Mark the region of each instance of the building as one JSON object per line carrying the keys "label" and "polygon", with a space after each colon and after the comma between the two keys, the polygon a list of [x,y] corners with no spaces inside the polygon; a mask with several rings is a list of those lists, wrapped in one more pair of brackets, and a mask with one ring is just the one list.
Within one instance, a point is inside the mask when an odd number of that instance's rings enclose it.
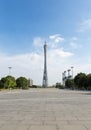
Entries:
{"label": "building", "polygon": [[33,86],[33,80],[32,79],[28,79],[28,86],[31,87]]}

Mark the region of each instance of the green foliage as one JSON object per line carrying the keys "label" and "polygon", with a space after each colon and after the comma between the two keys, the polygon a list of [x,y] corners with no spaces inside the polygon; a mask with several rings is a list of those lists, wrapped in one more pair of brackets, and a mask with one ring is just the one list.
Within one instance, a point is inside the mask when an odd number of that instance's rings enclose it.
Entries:
{"label": "green foliage", "polygon": [[10,76],[5,76],[7,77],[2,78],[0,82],[0,87],[3,88],[7,88],[5,89],[9,88],[8,89],[12,88],[12,89],[16,87],[16,81],[14,77]]}
{"label": "green foliage", "polygon": [[62,85],[60,84],[62,83],[56,83],[56,88],[64,89],[64,86]]}
{"label": "green foliage", "polygon": [[91,90],[91,74],[88,74],[87,77],[87,89],[90,90]]}
{"label": "green foliage", "polygon": [[38,88],[40,87],[36,85],[32,85],[32,88]]}
{"label": "green foliage", "polygon": [[23,89],[28,89],[29,88],[28,85],[28,80],[24,77],[19,77],[18,79],[17,77],[16,84],[17,82],[17,87]]}
{"label": "green foliage", "polygon": [[1,80],[0,81],[0,89],[5,88],[2,86],[4,86]]}
{"label": "green foliage", "polygon": [[65,83],[66,88],[69,88],[74,89],[74,80],[72,79],[67,79]]}
{"label": "green foliage", "polygon": [[4,88],[6,80],[6,78],[4,76],[0,81],[0,88]]}
{"label": "green foliage", "polygon": [[76,75],[74,79],[74,81],[75,85],[79,88],[77,89],[87,89],[87,77],[85,73],[80,73]]}

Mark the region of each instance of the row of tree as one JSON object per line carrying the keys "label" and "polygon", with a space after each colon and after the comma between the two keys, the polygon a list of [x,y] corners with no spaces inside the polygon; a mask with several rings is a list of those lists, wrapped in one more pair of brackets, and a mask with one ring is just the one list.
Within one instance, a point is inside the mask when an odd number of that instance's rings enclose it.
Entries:
{"label": "row of tree", "polygon": [[28,89],[29,88],[28,84],[28,80],[24,77],[20,77],[16,79],[12,76],[8,75],[10,76],[8,76],[1,78],[0,83],[0,89],[13,89],[17,88],[22,89]]}
{"label": "row of tree", "polygon": [[[91,74],[79,73],[73,78],[75,79],[67,79],[65,83],[65,86],[63,86],[59,83],[56,84],[56,87],[59,88],[63,88],[78,89],[91,90]],[[0,83],[0,89],[13,89],[17,88],[22,89],[28,89],[29,88],[29,84],[28,79],[27,79],[24,77],[20,77],[16,79],[12,76],[8,75],[10,76],[8,76],[1,78]],[[33,87],[35,87],[34,85]]]}
{"label": "row of tree", "polygon": [[73,78],[75,79],[67,79],[65,83],[65,87],[67,88],[76,89],[89,90],[91,90],[91,74],[79,73]]}

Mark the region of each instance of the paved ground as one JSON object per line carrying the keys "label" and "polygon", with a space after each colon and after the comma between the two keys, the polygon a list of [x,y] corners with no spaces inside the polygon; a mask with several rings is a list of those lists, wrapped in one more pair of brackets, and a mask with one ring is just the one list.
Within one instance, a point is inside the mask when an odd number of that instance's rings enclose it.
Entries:
{"label": "paved ground", "polygon": [[0,92],[0,130],[91,130],[91,94],[90,92],[80,91],[58,90],[60,89],[31,89],[29,90],[10,91],[4,92]]}

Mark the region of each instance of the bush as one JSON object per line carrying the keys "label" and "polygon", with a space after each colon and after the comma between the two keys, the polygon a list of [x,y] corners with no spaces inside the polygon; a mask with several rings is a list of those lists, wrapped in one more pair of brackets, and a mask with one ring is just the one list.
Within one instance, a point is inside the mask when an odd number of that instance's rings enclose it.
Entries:
{"label": "bush", "polygon": [[17,87],[17,88],[26,89],[30,88],[28,86],[28,80],[24,77],[19,77],[19,79],[18,77],[16,81]]}
{"label": "bush", "polygon": [[65,86],[61,85],[61,83],[56,83],[56,88],[63,89],[65,88],[63,87]]}
{"label": "bush", "polygon": [[0,89],[4,88],[3,82],[0,80]]}
{"label": "bush", "polygon": [[88,74],[87,77],[87,89],[90,90],[91,90],[91,74]]}
{"label": "bush", "polygon": [[75,84],[78,88],[79,89],[87,89],[87,85],[88,87],[87,82],[87,77],[85,73],[80,73],[76,75],[74,79]]}
{"label": "bush", "polygon": [[39,86],[35,85],[32,85],[31,89],[32,88],[37,88]]}
{"label": "bush", "polygon": [[0,87],[8,89],[12,88],[13,90],[16,86],[16,81],[14,77],[10,76],[5,76],[7,77],[2,78],[0,82]]}
{"label": "bush", "polygon": [[74,80],[72,79],[67,79],[65,83],[66,88],[74,89]]}

